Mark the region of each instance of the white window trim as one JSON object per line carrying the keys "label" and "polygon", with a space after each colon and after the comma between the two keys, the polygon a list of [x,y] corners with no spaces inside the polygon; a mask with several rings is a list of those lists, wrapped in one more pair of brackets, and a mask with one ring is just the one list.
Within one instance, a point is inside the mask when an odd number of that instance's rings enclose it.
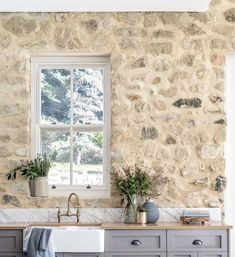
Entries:
{"label": "white window trim", "polygon": [[[82,198],[110,198],[110,168],[111,158],[110,154],[111,122],[111,111],[110,104],[111,95],[110,58],[107,56],[75,56],[67,55],[69,56],[61,55],[43,55],[41,56],[32,56],[31,59],[31,131],[31,157],[35,158],[40,151],[39,136],[40,138],[40,127],[46,127],[46,125],[39,126],[38,114],[40,113],[40,103],[38,95],[40,96],[40,72],[41,68],[63,67],[74,68],[80,67],[85,64],[85,68],[94,65],[100,65],[105,68],[104,79],[104,122],[102,126],[97,125],[96,128],[103,127],[104,139],[104,144],[103,168],[104,166],[103,177],[104,185],[100,186],[94,186],[90,189],[86,189],[85,187],[66,185],[61,186],[57,185],[55,190],[49,187],[49,196],[65,196],[73,192],[77,193]],[[83,130],[82,125],[73,125],[81,131]],[[63,129],[63,125],[59,125],[54,127]],[[85,127],[89,129],[87,125]]]}
{"label": "white window trim", "polygon": [[[226,172],[226,176],[228,181],[227,186],[225,193],[225,223],[235,226],[235,205],[234,201],[235,189],[234,184],[235,186],[235,175],[234,171],[235,167],[234,159],[235,143],[234,133],[235,129],[235,114],[234,110],[235,106],[234,100],[235,94],[235,53],[234,52],[226,54],[225,71],[225,105],[227,116],[227,125],[226,129],[227,134],[225,148]],[[230,248],[230,252],[231,256],[235,256],[235,245],[231,243]],[[235,233],[234,229],[230,231],[231,238],[230,242],[234,242],[235,238]]]}

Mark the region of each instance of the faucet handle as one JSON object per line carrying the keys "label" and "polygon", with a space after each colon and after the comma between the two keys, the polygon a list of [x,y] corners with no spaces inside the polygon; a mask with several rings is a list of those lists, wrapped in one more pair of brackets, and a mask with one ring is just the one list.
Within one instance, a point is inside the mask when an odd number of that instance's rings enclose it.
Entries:
{"label": "faucet handle", "polygon": [[61,214],[62,216],[60,207],[57,207],[58,211],[57,209],[57,220],[59,224],[61,220]]}
{"label": "faucet handle", "polygon": [[78,208],[76,213],[77,223],[79,223],[80,217],[80,213],[79,208]]}

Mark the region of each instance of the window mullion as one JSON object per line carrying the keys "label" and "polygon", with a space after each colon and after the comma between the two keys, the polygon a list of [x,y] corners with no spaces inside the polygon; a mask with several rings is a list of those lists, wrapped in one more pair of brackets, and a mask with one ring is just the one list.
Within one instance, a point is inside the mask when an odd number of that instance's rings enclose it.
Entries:
{"label": "window mullion", "polygon": [[98,132],[103,131],[104,127],[104,124],[100,125],[79,125],[73,126],[73,130],[75,131],[84,132]]}
{"label": "window mullion", "polygon": [[71,127],[70,125],[52,125],[50,124],[46,125],[42,124],[44,125],[39,125],[39,128],[44,131],[64,131],[69,132]]}
{"label": "window mullion", "polygon": [[73,100],[73,86],[74,78],[73,69],[71,69],[70,72],[71,72],[70,85],[70,119],[71,123],[70,132],[70,185],[73,185],[73,150],[73,126],[74,122],[73,115],[74,111],[73,110],[74,105]]}

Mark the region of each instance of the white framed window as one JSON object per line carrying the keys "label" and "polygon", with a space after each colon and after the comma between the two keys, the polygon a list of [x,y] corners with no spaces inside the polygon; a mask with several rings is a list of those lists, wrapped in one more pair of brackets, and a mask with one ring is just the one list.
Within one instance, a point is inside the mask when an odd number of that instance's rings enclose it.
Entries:
{"label": "white framed window", "polygon": [[109,185],[110,155],[110,127],[111,123],[110,112],[110,61],[109,57],[86,56],[36,56],[31,58],[32,70],[32,107],[31,124],[32,136],[32,157],[35,157],[38,153],[47,154],[51,157],[52,167],[48,176],[50,192],[51,195],[65,195],[71,192],[77,192],[80,196],[91,197],[109,197]]}

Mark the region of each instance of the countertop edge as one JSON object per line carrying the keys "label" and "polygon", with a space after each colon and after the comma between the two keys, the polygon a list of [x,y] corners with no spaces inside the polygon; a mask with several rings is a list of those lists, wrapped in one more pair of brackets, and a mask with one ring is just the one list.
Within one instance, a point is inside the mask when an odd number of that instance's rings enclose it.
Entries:
{"label": "countertop edge", "polygon": [[147,224],[143,225],[137,224],[129,224],[117,223],[113,224],[107,223],[105,223],[101,225],[101,229],[102,228],[106,230],[215,230],[232,229],[233,227],[232,225],[213,223],[209,223],[204,225],[196,224],[192,224],[172,223],[165,223]]}
{"label": "countertop edge", "polygon": [[92,224],[91,222],[90,224],[84,223],[59,223],[8,223],[3,223],[1,224],[0,225],[0,230],[23,230],[28,227],[32,226],[39,227],[45,227],[68,226],[73,226],[86,227],[91,226],[98,227],[105,230],[226,230],[231,229],[234,227],[232,225],[220,223],[206,223],[205,225],[195,224],[170,223],[165,223],[147,224],[143,225],[139,224],[134,224],[114,223]]}

